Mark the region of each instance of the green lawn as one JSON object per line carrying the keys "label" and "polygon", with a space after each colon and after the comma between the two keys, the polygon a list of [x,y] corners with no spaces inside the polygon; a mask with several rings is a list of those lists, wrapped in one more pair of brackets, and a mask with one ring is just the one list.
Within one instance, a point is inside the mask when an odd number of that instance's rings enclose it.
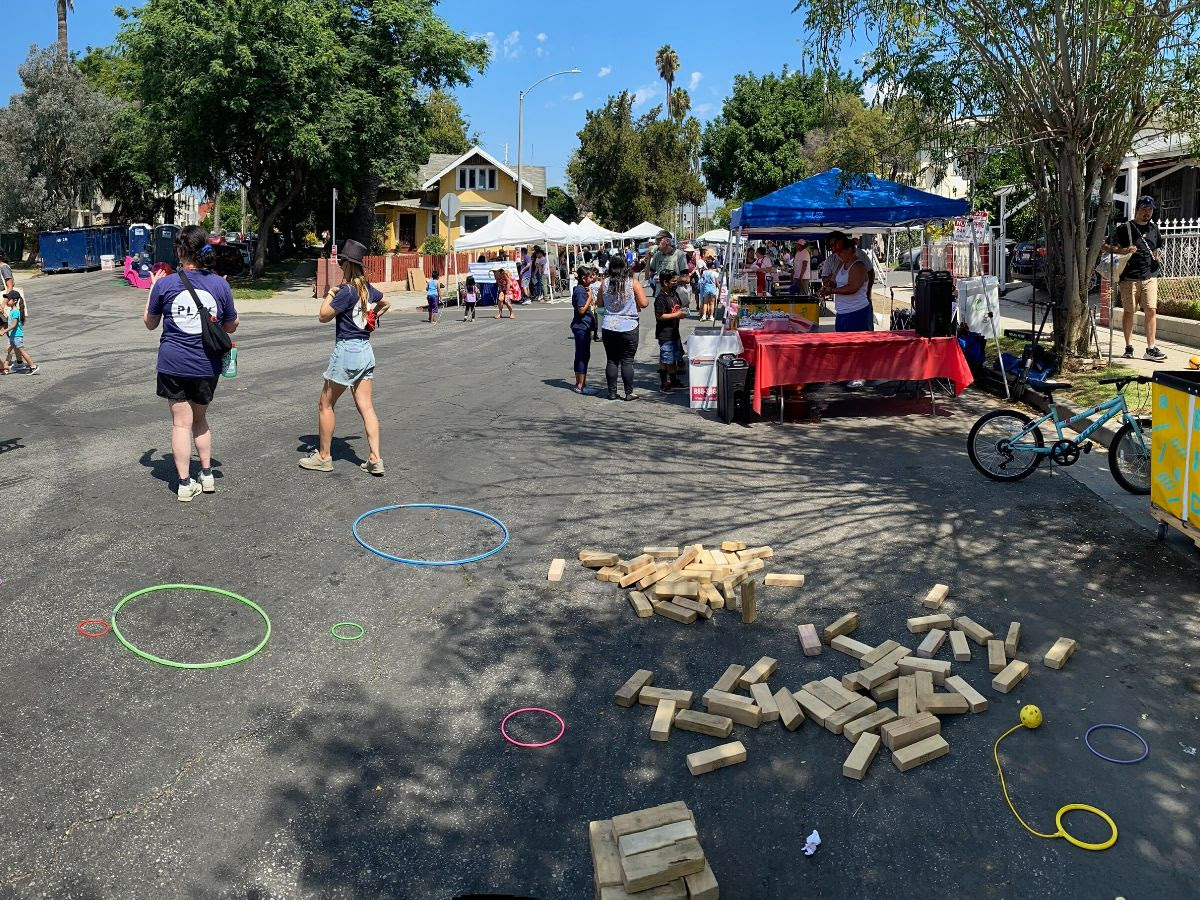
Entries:
{"label": "green lawn", "polygon": [[235,300],[249,299],[254,300],[270,299],[281,287],[285,279],[295,271],[299,260],[285,260],[274,264],[267,264],[262,275],[256,278],[247,277],[231,279],[231,289]]}

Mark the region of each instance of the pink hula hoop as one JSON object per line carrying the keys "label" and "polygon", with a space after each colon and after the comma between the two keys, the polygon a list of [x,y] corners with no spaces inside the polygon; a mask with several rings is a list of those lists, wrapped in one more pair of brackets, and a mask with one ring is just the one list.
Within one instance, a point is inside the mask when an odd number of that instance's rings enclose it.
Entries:
{"label": "pink hula hoop", "polygon": [[[558,741],[565,732],[565,723],[561,716],[549,710],[541,708],[522,708],[513,711],[506,715],[501,723],[500,730],[506,741],[516,746],[524,748],[539,748],[548,746]],[[507,733],[506,726],[507,722],[513,717],[525,713],[540,713],[549,716],[557,721],[561,727],[558,734],[548,741],[533,743],[528,743],[515,740]]]}

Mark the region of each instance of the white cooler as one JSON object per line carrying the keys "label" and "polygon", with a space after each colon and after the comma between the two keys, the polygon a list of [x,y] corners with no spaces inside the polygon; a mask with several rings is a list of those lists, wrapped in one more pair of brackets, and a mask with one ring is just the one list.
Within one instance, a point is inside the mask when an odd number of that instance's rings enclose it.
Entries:
{"label": "white cooler", "polygon": [[691,335],[687,340],[687,351],[689,359],[689,385],[690,407],[694,409],[716,409],[718,404],[717,397],[717,377],[716,360],[719,355],[728,354],[740,355],[743,350],[743,345],[736,331],[722,335]]}

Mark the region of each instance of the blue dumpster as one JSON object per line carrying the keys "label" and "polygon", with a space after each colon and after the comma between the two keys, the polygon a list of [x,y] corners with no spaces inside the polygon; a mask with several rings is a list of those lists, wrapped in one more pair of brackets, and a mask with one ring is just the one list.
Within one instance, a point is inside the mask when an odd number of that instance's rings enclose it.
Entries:
{"label": "blue dumpster", "polygon": [[99,265],[99,255],[95,250],[95,234],[93,229],[67,229],[39,233],[39,252],[42,262],[42,269],[44,273],[65,272],[82,272]]}

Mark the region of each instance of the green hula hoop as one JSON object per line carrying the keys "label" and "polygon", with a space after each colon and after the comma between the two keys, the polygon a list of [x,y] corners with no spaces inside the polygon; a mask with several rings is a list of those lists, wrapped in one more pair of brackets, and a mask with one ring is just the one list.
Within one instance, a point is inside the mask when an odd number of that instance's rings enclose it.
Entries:
{"label": "green hula hoop", "polygon": [[[246,660],[256,655],[266,646],[271,634],[271,624],[266,612],[254,602],[238,594],[218,588],[186,584],[167,584],[141,589],[122,598],[116,605],[110,618],[111,630],[121,644],[136,655],[144,659],[166,666],[184,669],[213,669],[232,665]],[[176,589],[193,590],[216,594],[234,599],[248,606],[261,616],[266,626],[266,631],[260,643],[250,651],[229,659],[202,663],[191,663],[174,661],[159,657],[140,649],[129,641],[122,633],[117,623],[117,615],[126,603],[141,596],[159,591]]]}
{"label": "green hula hoop", "polygon": [[[353,622],[345,621],[336,623],[331,627],[330,632],[336,639],[346,641],[352,641],[360,639],[366,631],[360,624]],[[345,635],[337,633],[339,628],[354,628],[358,629],[357,633],[352,635]]]}

